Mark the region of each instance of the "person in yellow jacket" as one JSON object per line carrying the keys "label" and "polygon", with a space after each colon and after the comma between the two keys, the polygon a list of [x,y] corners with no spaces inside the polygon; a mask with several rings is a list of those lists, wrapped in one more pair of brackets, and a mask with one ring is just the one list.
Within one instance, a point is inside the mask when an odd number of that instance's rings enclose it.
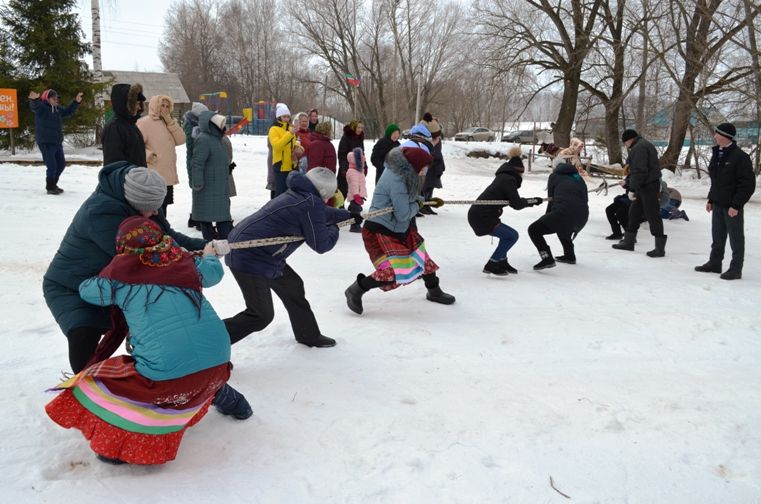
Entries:
{"label": "person in yellow jacket", "polygon": [[276,108],[276,120],[270,128],[268,132],[268,138],[269,142],[272,147],[272,169],[274,173],[274,187],[273,198],[283,193],[287,190],[286,180],[289,174],[293,169],[293,160],[292,153],[294,149],[298,144],[295,133],[297,129],[289,123],[291,115],[286,103],[277,103]]}

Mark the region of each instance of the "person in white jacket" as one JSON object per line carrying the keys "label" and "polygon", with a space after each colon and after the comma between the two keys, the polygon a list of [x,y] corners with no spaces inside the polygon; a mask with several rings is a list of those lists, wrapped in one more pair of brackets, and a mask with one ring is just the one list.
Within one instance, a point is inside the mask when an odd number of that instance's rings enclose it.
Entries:
{"label": "person in white jacket", "polygon": [[182,128],[171,115],[173,108],[173,100],[167,95],[155,95],[150,98],[148,109],[148,114],[137,121],[137,126],[142,134],[145,143],[147,166],[160,174],[167,184],[167,193],[162,208],[166,216],[167,205],[174,203],[174,195],[173,186],[179,183],[176,164],[177,160],[176,147],[185,143],[186,137]]}

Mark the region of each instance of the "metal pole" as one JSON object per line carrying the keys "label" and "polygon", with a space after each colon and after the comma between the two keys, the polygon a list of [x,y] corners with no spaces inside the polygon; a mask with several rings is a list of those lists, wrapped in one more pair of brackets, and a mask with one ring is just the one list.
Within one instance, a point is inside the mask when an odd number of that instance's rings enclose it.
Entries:
{"label": "metal pole", "polygon": [[14,128],[9,128],[10,142],[11,156],[15,155],[15,151],[14,136],[13,132]]}

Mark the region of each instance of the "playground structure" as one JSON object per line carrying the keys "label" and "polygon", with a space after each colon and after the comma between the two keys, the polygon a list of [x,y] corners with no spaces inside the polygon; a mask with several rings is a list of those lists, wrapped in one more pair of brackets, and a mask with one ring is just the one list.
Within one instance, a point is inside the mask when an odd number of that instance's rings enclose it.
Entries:
{"label": "playground structure", "polygon": [[243,115],[233,115],[228,100],[228,94],[224,91],[200,94],[200,100],[211,110],[226,116],[228,128],[225,135],[241,134],[254,135],[266,135],[274,119],[274,115],[276,106],[276,102],[260,101],[254,103],[251,107],[247,107],[242,110]]}

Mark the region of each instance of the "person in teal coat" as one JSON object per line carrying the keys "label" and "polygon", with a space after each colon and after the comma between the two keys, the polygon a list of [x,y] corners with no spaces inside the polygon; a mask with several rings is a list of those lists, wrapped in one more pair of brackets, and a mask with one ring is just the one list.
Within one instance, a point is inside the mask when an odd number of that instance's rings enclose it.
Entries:
{"label": "person in teal coat", "polygon": [[66,232],[57,252],[43,278],[43,291],[46,302],[60,328],[68,339],[70,364],[74,372],[81,371],[93,355],[101,337],[112,326],[109,311],[85,302],[80,298],[78,289],[81,282],[97,274],[109,263],[116,253],[114,241],[119,224],[127,217],[138,215],[149,217],[156,222],[186,250],[201,250],[206,241],[188,237],[173,230],[163,215],[156,212],[161,206],[166,190],[166,184],[158,173],[143,167],[137,167],[125,161],[120,161],[104,166],[100,171],[98,185],[94,193],[83,203]]}
{"label": "person in teal coat", "polygon": [[225,130],[226,120],[224,116],[205,110],[199,114],[199,134],[193,143],[193,155],[191,161],[192,219],[201,224],[201,231],[205,240],[226,239],[233,226],[230,210],[229,171],[230,160],[221,139]]}
{"label": "person in teal coat", "polygon": [[[192,168],[191,164],[193,152],[193,148],[195,137],[193,136],[194,130],[198,125],[199,116],[201,112],[209,110],[204,104],[197,102],[193,102],[191,109],[185,115],[183,125],[183,130],[185,134],[186,142],[186,168],[188,176],[188,185],[192,188],[191,178],[192,176]],[[193,220],[191,214],[188,221],[188,227],[193,228],[197,228],[200,232],[201,226]]]}

